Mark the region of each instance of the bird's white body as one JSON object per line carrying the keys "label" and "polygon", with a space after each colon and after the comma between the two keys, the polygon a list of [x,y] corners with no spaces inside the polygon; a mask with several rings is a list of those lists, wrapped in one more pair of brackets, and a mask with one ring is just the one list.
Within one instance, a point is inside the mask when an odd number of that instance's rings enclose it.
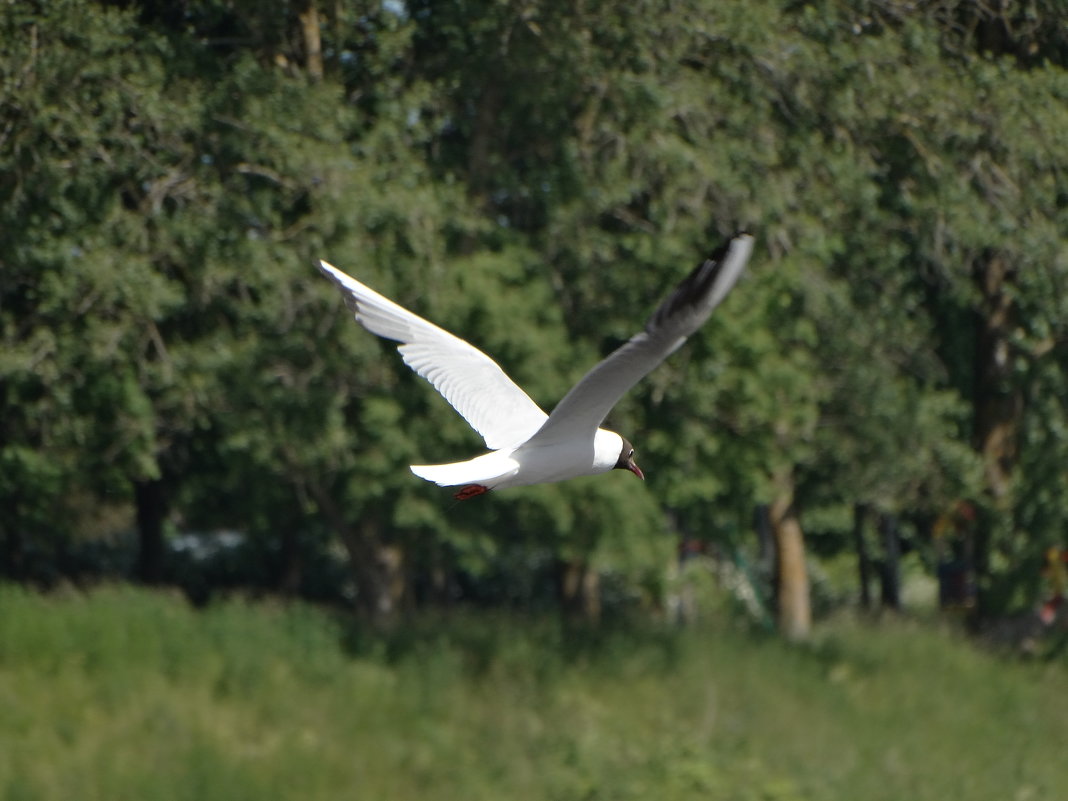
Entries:
{"label": "bird's white body", "polygon": [[493,451],[467,461],[440,465],[414,465],[410,468],[415,475],[442,486],[477,484],[490,489],[498,489],[558,481],[606,472],[618,464],[624,440],[618,433],[598,428],[593,437],[577,438],[565,442],[539,441],[536,436],[517,447]]}
{"label": "bird's white body", "polygon": [[490,452],[464,462],[410,467],[417,476],[443,486],[469,485],[456,497],[464,498],[494,489],[560,481],[622,468],[644,477],[633,458],[634,450],[625,438],[599,426],[622,395],[685,341],[705,320],[735,284],[751,253],[753,237],[743,233],[732,238],[679,284],[650,317],[643,330],[594,367],[568,392],[549,416],[482,351],[402,307],[323,261],[319,268],[338,286],[358,322],[373,334],[402,343],[397,347],[407,365],[429,381],[484,439]]}

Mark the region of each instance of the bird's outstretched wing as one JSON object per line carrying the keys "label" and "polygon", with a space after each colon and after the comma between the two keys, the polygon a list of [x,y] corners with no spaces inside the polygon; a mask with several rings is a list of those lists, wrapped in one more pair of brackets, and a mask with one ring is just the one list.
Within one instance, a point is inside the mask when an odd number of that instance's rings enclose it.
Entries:
{"label": "bird's outstretched wing", "polygon": [[494,450],[518,445],[527,440],[546,421],[546,415],[529,396],[508,377],[495,361],[475,347],[393,302],[324,261],[320,261],[320,268],[339,288],[358,322],[371,333],[402,343],[397,347],[405,363],[428,381],[484,439],[488,448]]}
{"label": "bird's outstretched wing", "polygon": [[704,323],[734,285],[751,255],[753,236],[742,233],[734,236],[694,270],[660,305],[648,320],[644,329],[590,370],[567,394],[552,411],[549,418],[532,440],[532,445],[592,436],[609,412],[626,392],[680,346]]}

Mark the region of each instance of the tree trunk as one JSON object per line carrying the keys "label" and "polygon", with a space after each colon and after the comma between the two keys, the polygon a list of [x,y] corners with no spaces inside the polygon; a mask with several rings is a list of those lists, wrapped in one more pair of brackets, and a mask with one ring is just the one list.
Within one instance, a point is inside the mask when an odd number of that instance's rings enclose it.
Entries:
{"label": "tree trunk", "polygon": [[17,516],[13,514],[5,523],[0,522],[0,545],[2,545],[2,563],[0,563],[0,574],[12,580],[22,580],[25,576],[25,545],[21,530],[17,521]]}
{"label": "tree trunk", "polygon": [[883,550],[883,559],[880,572],[881,584],[881,603],[883,607],[897,611],[901,609],[900,586],[900,540],[897,520],[895,516],[883,513],[879,517],[879,529],[882,540]]}
{"label": "tree trunk", "polygon": [[163,526],[166,515],[166,503],[163,483],[161,479],[152,479],[134,482],[134,490],[139,543],[137,566],[137,579],[146,584],[157,584],[162,582],[164,571],[164,549]]}
{"label": "tree trunk", "polygon": [[303,568],[299,544],[298,527],[288,520],[282,525],[277,586],[280,593],[287,596],[295,596],[299,592],[303,576]]}
{"label": "tree trunk", "polygon": [[979,312],[974,371],[975,381],[974,394],[975,404],[974,435],[976,448],[982,456],[987,490],[996,503],[1007,501],[1017,453],[1016,434],[1022,409],[1022,397],[1013,384],[1010,338],[1015,318],[1011,292],[1011,272],[1004,258],[996,254],[988,257],[980,267],[976,278],[982,298]]}
{"label": "tree trunk", "polygon": [[386,623],[396,616],[407,593],[404,569],[404,555],[401,547],[384,544],[381,540],[380,524],[376,516],[365,513],[357,526],[350,525],[331,495],[313,482],[309,488],[319,507],[346,549],[357,586],[356,603],[359,610],[375,623]]}
{"label": "tree trunk", "polygon": [[867,610],[871,609],[871,594],[870,585],[872,570],[872,565],[865,535],[865,528],[869,509],[863,504],[854,504],[854,521],[852,534],[857,560],[859,591],[859,601],[862,609]]}
{"label": "tree trunk", "polygon": [[0,515],[0,563],[0,575],[16,581],[25,579],[25,539],[23,533],[22,515],[20,513],[20,489],[6,497],[7,503]]}
{"label": "tree trunk", "polygon": [[573,617],[595,625],[600,622],[602,611],[600,591],[600,574],[584,560],[570,560],[561,562],[559,567],[560,595],[561,605],[565,613]]}
{"label": "tree trunk", "polygon": [[811,629],[811,613],[808,580],[802,529],[794,506],[792,476],[779,480],[779,493],[769,507],[769,515],[776,548],[776,593],[779,627],[782,634],[788,639],[795,641],[807,639]]}
{"label": "tree trunk", "polygon": [[299,14],[304,43],[305,67],[309,77],[316,81],[323,79],[324,70],[321,43],[321,29],[316,0],[306,0],[304,7]]}
{"label": "tree trunk", "polygon": [[990,611],[989,574],[996,531],[1001,529],[1011,515],[1013,472],[1017,457],[1017,432],[1023,409],[1023,398],[1014,381],[1011,336],[1015,323],[1016,310],[1012,297],[1013,272],[1003,255],[988,252],[976,267],[975,280],[981,296],[977,317],[977,330],[974,366],[974,446],[982,458],[986,494],[991,502],[991,514],[982,515],[974,537],[974,559],[977,595],[976,614],[981,616]]}
{"label": "tree trunk", "polygon": [[335,526],[346,548],[357,583],[357,607],[374,622],[384,623],[394,619],[400,611],[405,594],[404,557],[402,549],[397,546],[383,544],[380,540],[379,524],[376,518],[365,517],[357,527],[345,525]]}

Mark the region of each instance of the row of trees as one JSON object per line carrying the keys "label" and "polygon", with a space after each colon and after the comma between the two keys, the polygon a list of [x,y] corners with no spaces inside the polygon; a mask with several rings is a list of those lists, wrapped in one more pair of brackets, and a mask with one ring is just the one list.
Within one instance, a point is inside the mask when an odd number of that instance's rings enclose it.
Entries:
{"label": "row of trees", "polygon": [[[311,554],[343,544],[361,608],[373,614],[454,597],[529,598],[550,573],[570,601],[592,604],[606,575],[627,595],[655,595],[676,534],[739,548],[752,538],[753,508],[765,505],[775,546],[780,625],[799,637],[809,625],[802,523],[821,553],[856,548],[864,574],[876,519],[933,558],[955,552],[977,583],[983,612],[1029,601],[1045,550],[1068,533],[1068,35],[1056,0],[987,5],[976,0],[710,3],[700,0],[557,4],[523,0],[257,3],[57,0],[0,7],[0,509],[3,570],[19,578],[56,570],[70,544],[133,524],[139,535],[137,575],[149,582],[167,577],[167,530],[236,528],[277,554],[277,586],[306,589]],[[747,277],[705,330],[618,406],[609,423],[636,441],[650,480],[641,492],[622,475],[518,491],[453,507],[404,467],[478,452],[478,438],[380,342],[358,330],[311,265],[322,256],[492,353],[546,407],[594,361],[631,333],[635,319],[702,254],[737,227],[753,230],[759,243]],[[976,513],[968,525],[935,526],[965,500]]]}

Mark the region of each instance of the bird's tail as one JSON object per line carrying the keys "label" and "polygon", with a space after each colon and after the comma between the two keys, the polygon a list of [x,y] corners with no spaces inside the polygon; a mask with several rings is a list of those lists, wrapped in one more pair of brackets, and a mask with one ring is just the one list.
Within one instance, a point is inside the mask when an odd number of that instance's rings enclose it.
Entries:
{"label": "bird's tail", "polygon": [[434,465],[411,465],[410,469],[417,476],[440,486],[451,486],[471,484],[480,484],[491,487],[516,473],[519,468],[518,463],[508,456],[499,452],[492,452],[464,462]]}

